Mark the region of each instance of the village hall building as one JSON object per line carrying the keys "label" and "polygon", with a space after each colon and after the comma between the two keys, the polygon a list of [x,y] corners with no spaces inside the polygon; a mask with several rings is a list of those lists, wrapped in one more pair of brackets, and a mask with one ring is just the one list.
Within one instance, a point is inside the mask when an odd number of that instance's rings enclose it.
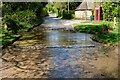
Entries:
{"label": "village hall building", "polygon": [[94,1],[91,0],[91,2],[88,0],[84,0],[75,10],[75,18],[78,18],[84,20],[89,20],[91,15],[92,15],[92,11],[94,8]]}

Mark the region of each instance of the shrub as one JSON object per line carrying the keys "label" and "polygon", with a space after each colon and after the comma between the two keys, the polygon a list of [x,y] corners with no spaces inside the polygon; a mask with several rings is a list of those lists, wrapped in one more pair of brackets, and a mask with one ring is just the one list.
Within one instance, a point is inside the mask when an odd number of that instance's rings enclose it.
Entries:
{"label": "shrub", "polygon": [[[18,30],[22,29],[26,29],[25,30],[30,28],[33,27],[34,24],[38,23],[38,21],[36,21],[36,16],[35,12],[34,12],[31,10],[26,10],[24,11],[17,11],[12,14],[4,16],[3,19],[3,24],[7,24],[8,28],[8,31],[12,30],[12,32],[16,34],[18,31]],[[40,21],[41,23],[41,20]]]}
{"label": "shrub", "polygon": [[94,34],[99,34],[97,35],[102,34],[107,34],[109,29],[110,29],[112,28],[108,25],[102,24],[103,25],[95,24],[97,25],[89,24],[81,24],[83,25],[79,25],[74,28],[77,30],[77,31],[89,33]]}
{"label": "shrub", "polygon": [[34,12],[29,10],[25,10],[23,11],[17,11],[11,14],[7,15],[4,16],[4,18],[8,19],[8,18],[12,20],[14,20],[14,21],[19,23],[20,22],[29,22],[31,18],[32,19],[36,18],[36,16]]}
{"label": "shrub", "polygon": [[42,16],[45,17],[43,16],[48,16],[47,8],[43,8],[42,11]]}
{"label": "shrub", "polygon": [[99,41],[97,42],[108,43],[112,44],[119,41],[120,41],[120,34],[112,33],[107,33],[109,34],[99,35],[94,35],[92,39],[95,40]]}
{"label": "shrub", "polygon": [[18,24],[13,20],[8,18],[3,18],[3,24],[6,24],[8,28],[7,29],[8,31],[12,31],[12,33],[16,34],[17,33],[19,29],[23,28],[23,26]]}
{"label": "shrub", "polygon": [[68,14],[64,13],[62,18],[65,19],[71,19],[71,14]]}
{"label": "shrub", "polygon": [[[114,29],[110,26],[112,26],[110,22],[103,22],[105,21],[101,22],[98,24],[94,23],[96,22],[90,23],[85,23],[77,24],[73,25],[76,26],[75,29],[80,32],[91,33],[91,34],[95,34],[92,38],[93,40],[104,43],[109,43],[113,45],[115,43],[119,41],[120,41],[120,33],[116,32],[114,32]],[[112,32],[109,32],[109,30],[112,30]],[[118,27],[117,30],[119,29]]]}
{"label": "shrub", "polygon": [[29,10],[24,10],[26,11],[17,11],[10,15],[7,15],[7,17],[15,21],[20,22],[29,22],[30,20],[31,19],[36,17],[35,13],[34,12]]}
{"label": "shrub", "polygon": [[61,9],[58,9],[58,17],[62,17],[63,15],[63,9],[59,10]]}
{"label": "shrub", "polygon": [[69,14],[67,10],[64,10],[63,13],[63,17],[61,18],[66,19],[72,19],[73,18],[73,14],[74,12],[73,11],[69,11]]}

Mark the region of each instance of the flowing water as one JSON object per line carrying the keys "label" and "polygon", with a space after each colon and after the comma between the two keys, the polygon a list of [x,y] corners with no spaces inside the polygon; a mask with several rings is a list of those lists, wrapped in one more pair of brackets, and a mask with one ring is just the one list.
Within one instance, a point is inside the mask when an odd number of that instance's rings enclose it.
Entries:
{"label": "flowing water", "polygon": [[[40,36],[43,38],[39,40],[43,42],[41,43],[46,46],[44,47],[47,48],[48,52],[48,54],[49,54],[54,58],[50,61],[53,63],[51,63],[53,67],[51,71],[50,72],[51,77],[58,78],[77,78],[82,77],[81,73],[81,71],[83,75],[84,73],[85,72],[80,70],[82,70],[82,67],[80,63],[79,62],[83,54],[87,53],[87,51],[90,51],[89,54],[93,54],[95,49],[96,49],[95,42],[91,40],[92,35],[89,34],[76,32],[75,32],[71,30],[75,30],[73,28],[69,28],[69,30],[65,30],[67,26],[63,27],[62,26],[61,24],[62,22],[58,20],[49,18],[50,19],[45,19],[45,24],[43,28],[44,30],[40,29],[39,33],[43,34],[38,36]],[[47,29],[44,29],[47,25],[48,26]],[[38,30],[40,28],[37,28],[37,32]],[[77,62],[76,63],[76,64],[73,63]],[[93,53],[90,53],[91,52]]]}
{"label": "flowing water", "polygon": [[[45,18],[45,23],[40,26],[35,28],[33,31],[24,33],[24,36],[19,40],[15,42],[12,46],[12,51],[10,48],[11,53],[6,51],[6,55],[2,57],[7,60],[11,60],[12,62],[9,64],[13,64],[16,60],[17,64],[13,65],[13,67],[8,68],[4,70],[3,71],[3,75],[8,77],[12,76],[13,77],[36,77],[38,78],[43,77],[62,78],[76,78],[91,77],[96,73],[96,69],[95,68],[89,61],[92,59],[96,59],[96,53],[98,53],[99,45],[100,44],[95,42],[91,40],[92,35],[84,33],[75,32],[73,27],[69,25],[63,25],[61,24],[65,22],[65,20],[62,21],[62,20],[51,18]],[[11,74],[11,70],[16,72],[12,72]],[[28,73],[27,71],[28,69]]]}

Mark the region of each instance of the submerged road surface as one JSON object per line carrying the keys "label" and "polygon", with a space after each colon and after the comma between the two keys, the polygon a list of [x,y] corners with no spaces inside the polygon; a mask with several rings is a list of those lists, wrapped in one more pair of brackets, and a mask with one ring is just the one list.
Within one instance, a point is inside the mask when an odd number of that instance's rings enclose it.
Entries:
{"label": "submerged road surface", "polygon": [[3,51],[5,53],[6,53],[2,58],[3,60],[2,65],[0,69],[2,72],[2,78],[88,78],[99,77],[103,77],[106,75],[100,75],[102,74],[98,73],[96,68],[92,63],[91,65],[91,60],[96,60],[98,56],[100,48],[100,44],[95,42],[91,40],[92,35],[84,33],[75,32],[73,31],[74,29],[71,25],[71,24],[80,22],[82,22],[78,20],[78,21],[63,20],[55,18],[50,18],[48,17],[44,19],[45,22],[40,26],[36,27],[35,29],[30,32],[25,32],[23,37],[17,41],[11,46],[10,46]]}

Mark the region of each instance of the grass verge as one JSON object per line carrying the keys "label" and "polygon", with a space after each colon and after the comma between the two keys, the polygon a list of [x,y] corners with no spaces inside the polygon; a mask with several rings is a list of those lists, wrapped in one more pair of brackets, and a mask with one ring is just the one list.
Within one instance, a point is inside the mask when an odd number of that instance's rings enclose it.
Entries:
{"label": "grass verge", "polygon": [[120,42],[120,34],[119,30],[120,30],[117,24],[117,28],[113,28],[113,22],[102,21],[100,22],[95,22],[83,23],[75,24],[73,25],[76,31],[87,33],[93,34],[95,35],[91,38],[94,40],[98,42],[105,43],[106,44],[115,45],[119,40]]}

